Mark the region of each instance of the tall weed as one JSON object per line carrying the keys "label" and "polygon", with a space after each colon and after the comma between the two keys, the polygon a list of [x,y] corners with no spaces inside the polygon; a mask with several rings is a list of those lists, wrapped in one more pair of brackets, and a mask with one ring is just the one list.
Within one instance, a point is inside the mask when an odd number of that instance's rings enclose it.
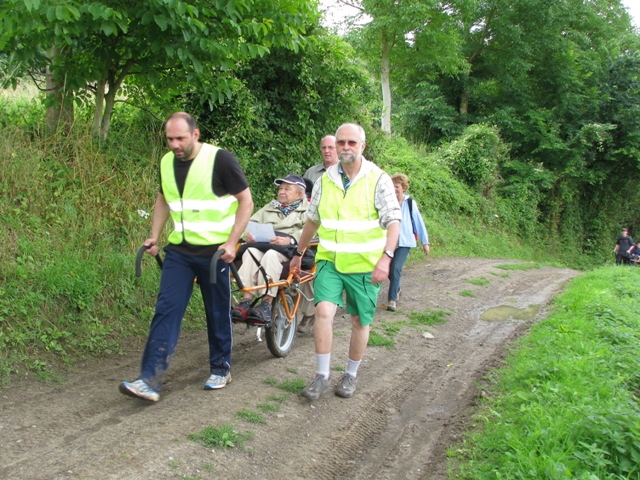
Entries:
{"label": "tall weed", "polygon": [[142,212],[151,212],[157,191],[157,161],[163,146],[157,143],[141,142],[135,131],[130,138],[115,138],[112,144],[100,145],[93,141],[83,125],[76,125],[67,138],[48,138],[39,134],[43,117],[39,103],[22,101],[13,103],[2,102],[0,109],[12,115],[22,115],[14,124],[3,124],[0,139],[0,153],[6,160],[0,164],[0,215],[2,219],[0,261],[0,381],[12,374],[54,367],[73,362],[77,356],[121,352],[123,339],[146,331],[152,311],[158,279],[157,268],[147,267],[142,278],[136,279],[134,275],[135,252],[149,234],[150,221]]}

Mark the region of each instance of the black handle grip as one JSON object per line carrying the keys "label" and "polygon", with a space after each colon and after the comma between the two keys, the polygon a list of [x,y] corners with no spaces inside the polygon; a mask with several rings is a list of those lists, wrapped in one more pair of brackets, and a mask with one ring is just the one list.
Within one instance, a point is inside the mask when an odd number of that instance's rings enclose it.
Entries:
{"label": "black handle grip", "polygon": [[[211,259],[210,268],[210,283],[214,285],[217,281],[217,263],[220,258],[225,252],[224,250],[218,249]],[[240,284],[239,280],[239,276],[234,262],[230,262],[232,263],[228,264],[231,271],[235,278],[238,283],[239,288],[243,288]]]}
{"label": "black handle grip", "polygon": [[[137,253],[136,260],[136,276],[139,277],[141,276],[141,261],[144,254],[150,247],[146,246],[147,245],[142,245],[139,249]],[[163,262],[161,258],[159,253],[154,257],[160,269],[164,268],[163,267]]]}

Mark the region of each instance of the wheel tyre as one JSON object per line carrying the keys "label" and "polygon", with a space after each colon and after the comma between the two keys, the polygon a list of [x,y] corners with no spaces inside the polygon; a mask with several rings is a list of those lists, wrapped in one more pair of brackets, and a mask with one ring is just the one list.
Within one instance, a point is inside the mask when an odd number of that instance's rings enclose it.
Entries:
{"label": "wheel tyre", "polygon": [[[271,324],[265,327],[265,335],[268,347],[271,353],[276,357],[285,357],[292,349],[296,334],[297,328],[297,317],[296,315],[289,324],[287,317],[280,295],[275,297],[272,305]],[[288,293],[283,294],[288,305],[289,311],[293,310],[295,299]]]}

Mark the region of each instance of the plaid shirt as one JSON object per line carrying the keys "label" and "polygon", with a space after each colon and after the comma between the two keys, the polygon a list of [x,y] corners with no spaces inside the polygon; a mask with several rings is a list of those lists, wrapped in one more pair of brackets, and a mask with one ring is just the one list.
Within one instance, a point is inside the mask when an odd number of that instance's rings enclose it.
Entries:
{"label": "plaid shirt", "polygon": [[[389,175],[384,171],[376,185],[374,205],[379,214],[381,227],[386,230],[392,223],[401,222],[402,216],[400,207],[396,197],[393,183]],[[322,193],[322,182],[320,179],[314,183],[310,205],[307,211],[308,218],[316,224],[320,224],[320,217],[318,213],[318,207]],[[344,191],[345,191],[340,171],[341,167],[340,162],[339,164],[330,167],[326,173],[331,181]],[[360,170],[356,176],[351,182],[352,184],[358,181],[360,177],[366,175],[374,167],[373,163],[363,158]]]}

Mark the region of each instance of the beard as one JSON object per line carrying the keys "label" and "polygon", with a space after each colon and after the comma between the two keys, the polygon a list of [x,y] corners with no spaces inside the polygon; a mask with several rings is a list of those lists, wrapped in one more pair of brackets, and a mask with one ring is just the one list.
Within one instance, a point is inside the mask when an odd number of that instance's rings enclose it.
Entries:
{"label": "beard", "polygon": [[189,158],[192,154],[195,146],[193,142],[190,144],[185,146],[180,154],[176,153],[176,151],[173,152],[175,156],[178,160],[185,160]]}
{"label": "beard", "polygon": [[357,159],[359,157],[355,154],[351,152],[340,152],[339,157],[340,161],[344,164],[350,164],[354,163]]}
{"label": "beard", "polygon": [[186,149],[182,151],[183,152],[179,154],[174,152],[176,158],[180,160],[184,160],[188,158],[191,154],[193,150],[192,148],[190,149]]}

